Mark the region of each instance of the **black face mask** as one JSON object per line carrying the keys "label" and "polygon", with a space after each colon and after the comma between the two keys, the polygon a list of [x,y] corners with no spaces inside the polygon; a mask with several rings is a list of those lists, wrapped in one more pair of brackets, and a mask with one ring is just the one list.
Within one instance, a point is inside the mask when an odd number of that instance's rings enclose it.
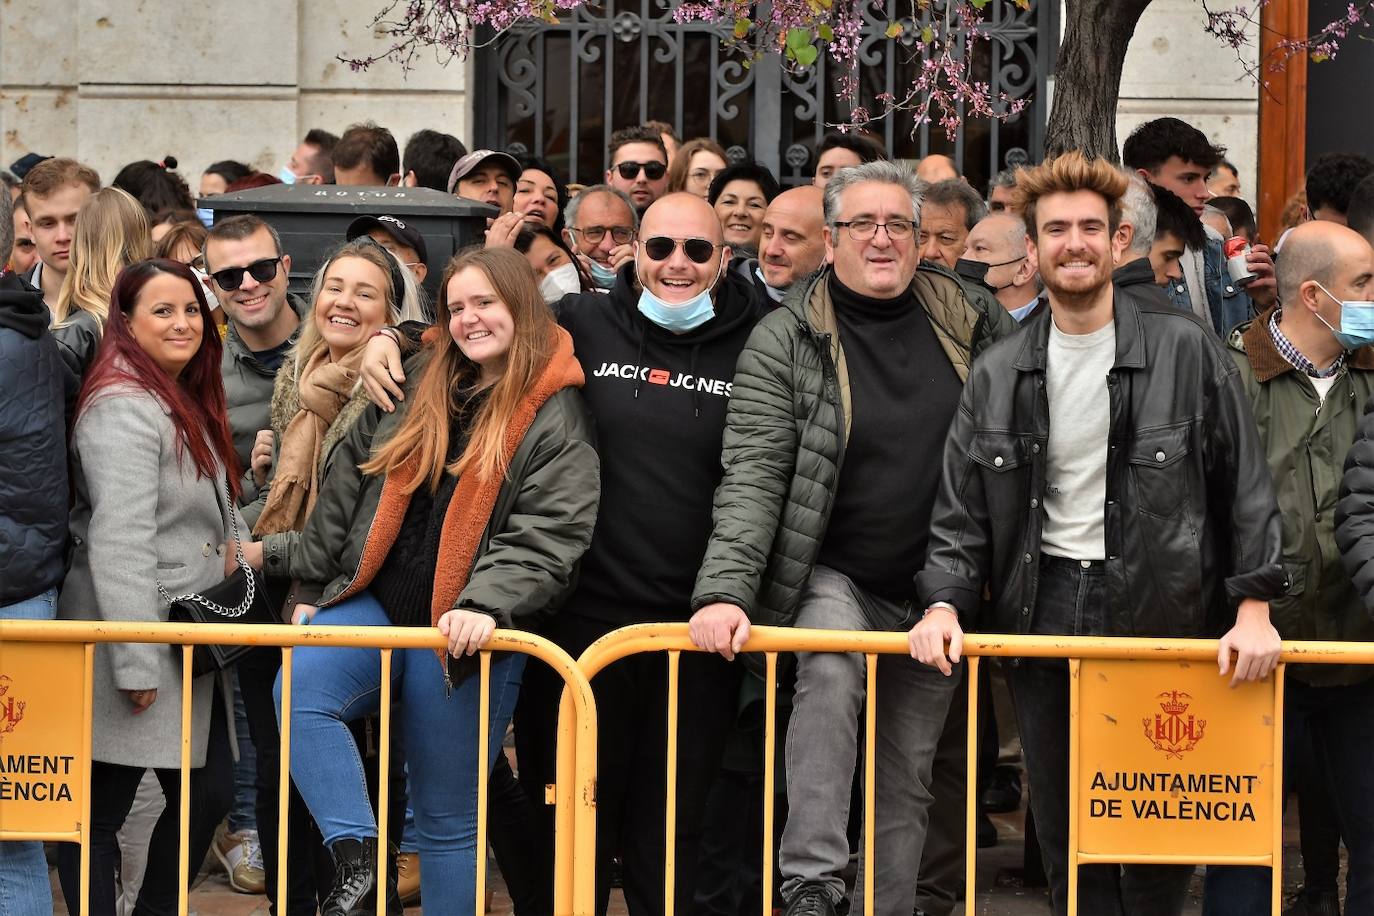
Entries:
{"label": "black face mask", "polygon": [[964,258],[957,259],[955,271],[960,277],[979,283],[989,290],[995,293],[1014,285],[1010,282],[1000,287],[993,286],[987,282],[986,276],[991,268],[1003,266],[1023,260],[1024,256],[995,264],[991,264]]}
{"label": "black face mask", "polygon": [[955,273],[962,278],[979,284],[991,291],[996,291],[986,280],[986,276],[991,266],[987,263],[965,258],[960,258],[956,261]]}

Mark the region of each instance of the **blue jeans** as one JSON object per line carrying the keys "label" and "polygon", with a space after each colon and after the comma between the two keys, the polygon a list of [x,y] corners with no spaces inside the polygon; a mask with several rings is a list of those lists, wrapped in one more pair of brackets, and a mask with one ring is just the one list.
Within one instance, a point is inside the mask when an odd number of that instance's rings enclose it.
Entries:
{"label": "blue jeans", "polygon": [[[47,863],[44,855],[42,842],[0,842],[0,916],[50,916],[53,908]],[[36,596],[0,608],[0,619],[49,620],[56,617],[57,588],[52,588]]]}
{"label": "blue jeans", "polygon": [[[1374,773],[1369,764],[1374,755],[1374,679],[1348,686],[1313,687],[1290,677],[1285,684],[1285,775],[1299,752],[1291,740],[1309,740],[1313,745],[1319,777],[1325,781],[1336,810],[1348,855],[1344,911],[1352,916],[1374,915]],[[1271,888],[1271,869],[1263,867],[1208,867],[1206,879],[1203,916],[1230,916],[1268,910]]]}
{"label": "blue jeans", "polygon": [[[1068,862],[1068,762],[1069,687],[1068,664],[1064,659],[1014,658],[1009,678],[1030,786],[1030,800],[1050,888],[1053,912],[1059,916],[1067,914]],[[1078,913],[1089,916],[1176,916],[1183,911],[1193,866],[1083,865],[1079,866]],[[1030,633],[1037,635],[1103,635],[1107,609],[1106,579],[1101,562],[1085,568],[1077,561],[1045,556],[1041,558],[1039,585]]]}
{"label": "blue jeans", "polygon": [[[458,682],[448,697],[440,663],[432,649],[406,649],[393,652],[392,683],[404,700],[399,706],[405,737],[419,852],[422,860],[421,893],[429,901],[442,901],[445,912],[472,913],[475,891],[477,798],[477,763],[479,678],[474,676]],[[302,647],[295,650],[292,707],[291,773],[328,846],[343,838],[376,838],[378,831],[369,801],[361,758],[346,723],[380,710],[380,652],[374,649]],[[523,654],[495,655],[491,663],[488,772],[493,764],[514,709],[525,661]],[[380,604],[367,593],[318,612],[312,625],[382,626],[391,624]],[[280,710],[281,677],[274,688]]]}

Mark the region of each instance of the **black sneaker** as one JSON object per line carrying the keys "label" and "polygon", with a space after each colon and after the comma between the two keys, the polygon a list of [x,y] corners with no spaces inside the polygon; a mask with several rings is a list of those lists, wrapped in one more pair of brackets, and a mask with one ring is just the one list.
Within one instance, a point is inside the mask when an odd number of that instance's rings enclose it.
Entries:
{"label": "black sneaker", "polygon": [[802,885],[789,901],[784,916],[836,916],[836,910],[826,886],[818,883],[809,882]]}
{"label": "black sneaker", "polygon": [[1017,768],[1003,765],[995,768],[981,799],[983,809],[990,813],[1010,813],[1019,809],[1022,796],[1022,785],[1020,773]]}

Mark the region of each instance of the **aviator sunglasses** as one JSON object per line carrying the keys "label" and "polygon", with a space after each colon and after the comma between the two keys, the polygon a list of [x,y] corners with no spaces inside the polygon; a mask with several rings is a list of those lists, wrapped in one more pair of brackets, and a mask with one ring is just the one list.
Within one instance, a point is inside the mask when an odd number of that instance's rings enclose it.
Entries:
{"label": "aviator sunglasses", "polygon": [[263,283],[268,282],[276,276],[281,256],[257,260],[244,267],[232,267],[212,272],[210,276],[220,288],[226,291],[230,291],[239,289],[243,281],[244,272],[249,273],[257,283]]}
{"label": "aviator sunglasses", "polygon": [[707,240],[699,238],[691,238],[679,240],[667,237],[657,236],[643,241],[643,247],[649,258],[655,261],[662,261],[670,257],[680,241],[684,252],[689,259],[698,264],[705,264],[710,261],[717,247],[721,247]]}

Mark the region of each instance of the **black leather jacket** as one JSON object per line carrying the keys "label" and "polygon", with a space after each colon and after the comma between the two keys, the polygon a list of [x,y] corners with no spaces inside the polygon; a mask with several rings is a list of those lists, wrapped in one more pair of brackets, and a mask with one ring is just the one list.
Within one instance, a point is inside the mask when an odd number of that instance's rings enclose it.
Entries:
{"label": "black leather jacket", "polygon": [[[1105,517],[1108,635],[1195,637],[1218,635],[1234,622],[1234,605],[1242,598],[1271,599],[1284,594],[1280,522],[1268,467],[1237,369],[1214,334],[1190,314],[1119,285],[1115,289],[1116,361],[1107,379],[1110,401]],[[919,595],[927,604],[945,600],[956,606],[965,625],[997,632],[1026,633],[1036,604],[1049,430],[1045,375],[1050,316],[1045,309],[1017,334],[993,346],[975,362],[946,444],[942,487],[933,516],[928,562],[917,578]],[[991,621],[973,621],[985,583],[993,600]]]}

